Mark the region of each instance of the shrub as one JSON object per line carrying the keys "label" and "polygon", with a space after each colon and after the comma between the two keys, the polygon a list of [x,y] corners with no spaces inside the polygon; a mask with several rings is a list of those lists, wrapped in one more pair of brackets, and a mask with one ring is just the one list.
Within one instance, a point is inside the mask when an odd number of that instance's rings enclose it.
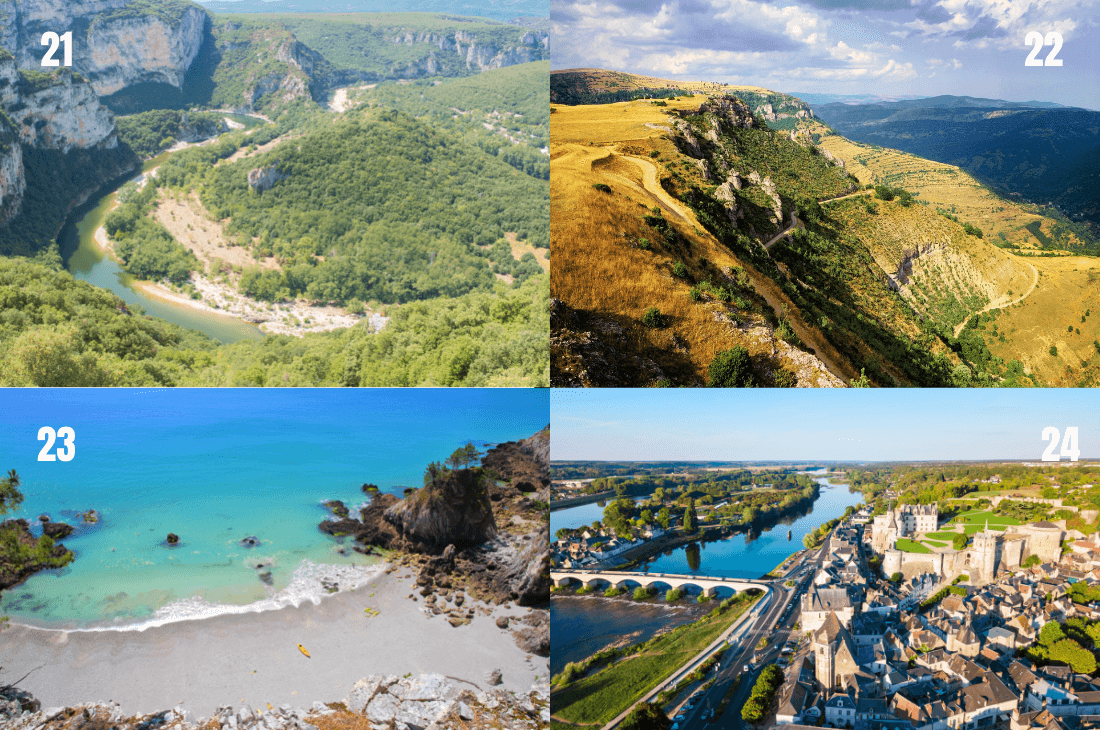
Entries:
{"label": "shrub", "polygon": [[681,278],[688,278],[688,271],[685,265],[681,262],[676,262],[672,268],[672,272],[676,277]]}
{"label": "shrub", "polygon": [[1057,347],[1053,344],[1049,349],[1049,354],[1052,356],[1057,357],[1058,355]]}
{"label": "shrub", "polygon": [[666,592],[665,599],[668,602],[673,602],[677,600],[683,596],[683,592],[681,588],[672,588]]}
{"label": "shrub", "polygon": [[611,187],[603,183],[595,183],[591,186],[596,190],[607,193],[612,193]]}
{"label": "shrub", "polygon": [[898,572],[894,572],[890,577],[890,581],[894,583],[899,583],[903,577],[902,573]]}
{"label": "shrub", "polygon": [[650,588],[640,586],[634,590],[633,595],[634,600],[645,600],[651,597],[652,593]]}
{"label": "shrub", "polygon": [[665,317],[657,307],[651,307],[642,315],[642,322],[647,326],[653,328],[660,328],[665,326]]}
{"label": "shrub", "polygon": [[779,388],[791,388],[796,387],[798,382],[797,377],[794,372],[781,368],[775,372],[773,379],[773,386]]}
{"label": "shrub", "polygon": [[712,387],[754,387],[754,380],[751,368],[751,361],[748,351],[744,348],[739,346],[726,350],[720,351],[711,362],[708,371],[709,380],[708,385]]}
{"label": "shrub", "polygon": [[659,154],[660,154],[658,150],[652,150],[649,155],[651,158],[655,158],[659,156]]}
{"label": "shrub", "polygon": [[692,287],[689,291],[689,295],[693,302],[698,302],[702,298],[702,294],[701,290],[697,287]]}
{"label": "shrub", "polygon": [[646,238],[638,238],[638,247],[644,250],[650,250],[650,241]]}

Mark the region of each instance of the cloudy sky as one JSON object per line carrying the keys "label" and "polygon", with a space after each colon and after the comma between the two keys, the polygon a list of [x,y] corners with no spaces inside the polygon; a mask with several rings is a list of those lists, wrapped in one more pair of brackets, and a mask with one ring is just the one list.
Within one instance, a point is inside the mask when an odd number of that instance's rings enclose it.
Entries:
{"label": "cloudy sky", "polygon": [[[779,91],[892,96],[954,94],[1016,100],[1042,100],[1100,109],[1100,0],[804,0],[800,2],[753,0],[550,0],[555,69],[594,67],[681,80],[700,80],[759,85]],[[1061,33],[1064,43],[1057,57],[1064,61],[1062,67],[1024,67],[1030,48],[1024,41],[1030,31]],[[1037,58],[1045,59],[1054,46],[1044,46]]]}
{"label": "cloudy sky", "polygon": [[1078,426],[1080,458],[1100,458],[1100,391],[1084,390],[791,389],[749,390],[671,389],[554,389],[551,393],[552,460],[986,460],[990,459],[1039,460],[1049,443],[1041,438],[1045,427],[1055,426],[1063,435],[1067,426]]}

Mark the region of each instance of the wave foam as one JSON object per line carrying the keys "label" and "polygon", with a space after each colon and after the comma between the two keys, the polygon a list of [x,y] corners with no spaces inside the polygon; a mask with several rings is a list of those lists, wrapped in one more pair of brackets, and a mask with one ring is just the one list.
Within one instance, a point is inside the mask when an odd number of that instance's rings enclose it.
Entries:
{"label": "wave foam", "polygon": [[255,613],[292,607],[297,608],[307,600],[317,606],[329,592],[321,582],[336,582],[339,586],[339,592],[361,587],[381,574],[386,567],[385,563],[366,567],[345,565],[319,564],[304,560],[293,573],[289,585],[268,598],[247,605],[220,604],[212,603],[198,596],[172,602],[156,610],[151,618],[135,624],[116,626],[104,626],[74,629],[59,629],[66,631],[140,631],[182,621],[207,619],[223,615]]}

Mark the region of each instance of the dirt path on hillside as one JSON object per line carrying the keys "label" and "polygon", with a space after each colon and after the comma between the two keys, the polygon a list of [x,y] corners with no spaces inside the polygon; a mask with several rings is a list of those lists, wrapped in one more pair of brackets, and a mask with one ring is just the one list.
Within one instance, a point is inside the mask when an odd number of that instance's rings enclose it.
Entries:
{"label": "dirt path on hillside", "polygon": [[[843,360],[833,346],[819,333],[804,326],[800,318],[788,318],[790,326],[801,341],[814,350],[814,356],[819,359],[832,374],[847,384],[851,376],[837,364]],[[660,186],[656,166],[647,160],[619,154],[617,158],[630,161],[643,171],[643,190],[660,201],[683,220],[700,231],[706,230],[699,224],[691,211],[685,209]],[[754,271],[752,285],[779,317],[785,309],[788,313],[797,313],[798,309],[774,283],[758,271]],[[605,171],[604,174],[613,175],[637,188],[637,184],[620,176]],[[795,218],[791,228],[802,223]],[[742,262],[746,269],[752,269],[746,263]]]}
{"label": "dirt path on hillside", "polygon": [[[1034,278],[1031,286],[1026,293],[1015,299],[1006,303],[1000,304],[991,303],[975,314],[981,314],[994,309],[1002,309],[1017,303],[1021,301],[1031,294],[1037,285],[1039,277],[1038,272],[1034,265],[1029,262],[1022,262],[1027,264],[1032,270]],[[956,327],[953,334],[957,338],[968,322],[973,315],[969,315],[965,320]]]}
{"label": "dirt path on hillside", "polygon": [[777,242],[782,238],[786,237],[790,232],[796,228],[805,228],[804,224],[797,218],[796,214],[792,210],[791,218],[792,222],[786,229],[782,231],[765,244],[764,245],[765,249],[768,250]]}
{"label": "dirt path on hillside", "polygon": [[[649,161],[621,154],[617,154],[619,159],[632,163],[642,171],[644,191],[657,199],[679,217],[685,221],[694,224],[694,215],[682,208],[677,200],[667,193],[660,184],[656,166]],[[614,152],[618,151],[614,148],[607,148]]]}

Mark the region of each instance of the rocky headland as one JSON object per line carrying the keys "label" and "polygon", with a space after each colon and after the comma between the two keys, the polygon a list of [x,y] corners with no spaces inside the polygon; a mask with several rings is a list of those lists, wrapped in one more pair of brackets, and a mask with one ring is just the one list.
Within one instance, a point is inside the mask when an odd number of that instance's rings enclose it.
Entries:
{"label": "rocky headland", "polygon": [[[62,567],[74,559],[75,554],[60,544],[54,544],[50,541],[43,543],[33,536],[30,530],[30,524],[24,519],[12,519],[0,523],[0,544],[10,542],[17,546],[15,554],[7,554],[0,556],[0,589],[8,588],[18,584],[35,573],[46,569]],[[47,536],[52,532],[57,536],[62,537],[72,532],[72,527],[62,523],[47,523],[43,526],[48,529]]]}
{"label": "rocky headland", "polygon": [[[424,602],[426,611],[445,617],[454,627],[466,624],[476,615],[472,601],[494,606],[510,602],[523,606],[539,607],[549,601],[549,427],[527,439],[499,444],[484,455],[480,465],[447,470],[436,464],[429,468],[425,486],[400,499],[391,494],[377,492],[373,485],[364,485],[364,492],[373,497],[370,503],[359,511],[358,519],[346,515],[320,523],[320,529],[333,536],[353,538],[360,553],[372,546],[394,551],[390,572],[405,566],[417,573],[416,590],[408,598]],[[533,655],[549,656],[549,623],[547,611],[535,610],[511,626],[505,620],[500,628],[511,628],[516,644]]]}

